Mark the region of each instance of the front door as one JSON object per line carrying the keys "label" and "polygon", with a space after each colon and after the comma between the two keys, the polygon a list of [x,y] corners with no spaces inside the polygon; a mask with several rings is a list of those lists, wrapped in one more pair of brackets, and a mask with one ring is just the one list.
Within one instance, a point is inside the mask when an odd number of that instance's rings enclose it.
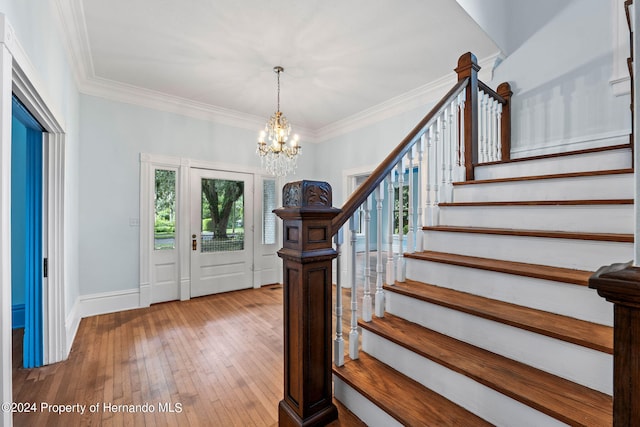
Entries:
{"label": "front door", "polygon": [[249,174],[198,169],[193,168],[191,175],[191,297],[195,297],[217,293],[249,288],[253,286],[253,176]]}

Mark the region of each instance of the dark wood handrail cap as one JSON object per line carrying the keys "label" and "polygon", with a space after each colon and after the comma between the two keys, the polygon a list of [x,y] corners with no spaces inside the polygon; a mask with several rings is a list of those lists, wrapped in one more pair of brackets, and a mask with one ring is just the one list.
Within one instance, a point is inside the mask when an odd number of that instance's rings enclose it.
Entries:
{"label": "dark wood handrail cap", "polygon": [[613,303],[632,306],[640,307],[640,267],[636,267],[632,266],[632,261],[625,263],[617,263],[599,268],[589,279],[589,288],[596,289],[599,295]]}

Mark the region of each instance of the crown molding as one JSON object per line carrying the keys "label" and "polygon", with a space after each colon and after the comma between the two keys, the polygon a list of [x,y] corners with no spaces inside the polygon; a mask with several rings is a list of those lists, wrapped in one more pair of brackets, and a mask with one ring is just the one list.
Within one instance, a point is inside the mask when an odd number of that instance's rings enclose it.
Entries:
{"label": "crown molding", "polygon": [[[91,55],[90,44],[81,0],[55,0],[59,21],[79,91],[84,94],[205,120],[251,130],[262,129],[266,118],[195,101],[103,78],[96,76]],[[456,76],[453,72],[443,77],[350,116],[318,129],[301,128],[297,126],[296,130],[305,142],[321,142],[436,101],[456,82]],[[481,78],[485,81],[490,81],[495,66],[501,58],[499,51],[479,61]]]}
{"label": "crown molding", "polygon": [[63,36],[64,43],[77,86],[88,79],[95,76],[93,60],[91,54],[91,47],[86,24],[83,3],[81,0],[54,0],[54,5],[55,15],[58,26]]}
{"label": "crown molding", "polygon": [[[316,130],[316,141],[321,142],[398,115],[403,113],[438,101],[457,81],[457,75],[453,72],[445,76],[369,108]],[[479,61],[480,68],[479,79],[488,82],[492,80],[494,69],[503,57],[499,51]]]}

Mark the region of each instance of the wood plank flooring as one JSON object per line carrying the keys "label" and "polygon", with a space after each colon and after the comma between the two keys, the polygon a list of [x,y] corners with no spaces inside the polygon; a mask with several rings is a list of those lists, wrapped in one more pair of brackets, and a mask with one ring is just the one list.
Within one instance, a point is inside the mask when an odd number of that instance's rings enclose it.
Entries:
{"label": "wood plank flooring", "polygon": [[[14,413],[14,425],[21,426],[271,426],[277,425],[277,406],[283,395],[283,377],[282,286],[271,286],[193,299],[189,301],[158,304],[148,308],[104,315],[83,319],[70,355],[67,361],[36,369],[21,369],[21,338],[19,332],[14,333],[14,361],[13,384],[14,402],[35,403],[36,413]],[[337,401],[340,419],[330,425],[334,427],[360,426],[364,425]],[[43,404],[56,405],[86,405],[85,413],[54,413],[55,406],[47,408]]]}

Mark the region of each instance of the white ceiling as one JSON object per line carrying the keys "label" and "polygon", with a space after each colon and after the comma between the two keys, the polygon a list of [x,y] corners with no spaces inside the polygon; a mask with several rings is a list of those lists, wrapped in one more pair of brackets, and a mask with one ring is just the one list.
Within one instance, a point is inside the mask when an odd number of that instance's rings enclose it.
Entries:
{"label": "white ceiling", "polygon": [[281,79],[281,109],[293,125],[313,134],[332,124],[424,86],[451,73],[462,53],[470,50],[480,59],[490,57],[498,52],[498,48],[454,0],[108,0],[57,0],[61,9],[71,6],[71,12],[61,14],[77,66],[85,68],[77,73],[85,81],[79,87],[98,80],[103,87],[111,85],[152,94],[157,97],[195,103],[199,107],[264,121],[276,110],[276,76],[272,68],[279,64],[286,69]]}

